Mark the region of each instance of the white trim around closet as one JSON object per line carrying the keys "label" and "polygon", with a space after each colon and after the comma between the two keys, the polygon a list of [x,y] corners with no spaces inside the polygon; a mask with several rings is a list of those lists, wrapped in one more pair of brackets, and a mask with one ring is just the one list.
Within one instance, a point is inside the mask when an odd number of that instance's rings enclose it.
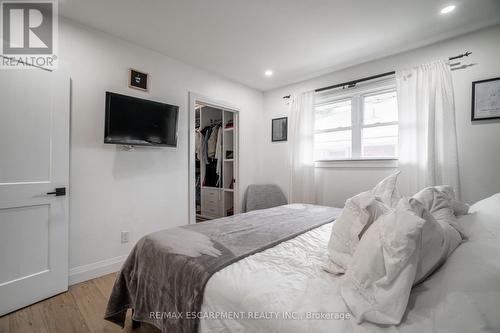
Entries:
{"label": "white trim around closet", "polygon": [[[189,168],[188,187],[189,188],[188,195],[188,218],[189,224],[196,224],[196,205],[195,162],[194,158],[195,152],[195,106],[197,102],[223,110],[234,112],[239,114],[240,108],[227,102],[213,99],[193,92],[189,92],[189,115],[188,120],[189,136],[189,143],[188,164]],[[240,212],[239,205],[239,191],[235,191],[235,195],[234,200],[235,204],[234,209],[235,214]],[[239,167],[236,165],[236,172],[234,176],[237,181],[236,186],[239,186]],[[239,146],[239,135],[237,135],[235,144]]]}

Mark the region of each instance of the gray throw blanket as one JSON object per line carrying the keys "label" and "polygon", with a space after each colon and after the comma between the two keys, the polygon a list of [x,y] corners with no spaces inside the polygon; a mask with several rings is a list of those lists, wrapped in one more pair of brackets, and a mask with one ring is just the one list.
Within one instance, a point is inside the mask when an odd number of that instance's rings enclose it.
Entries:
{"label": "gray throw blanket", "polygon": [[165,333],[189,332],[197,333],[199,319],[188,319],[188,314],[197,313],[201,310],[205,285],[214,273],[233,263],[246,257],[269,248],[332,221],[339,215],[340,209],[328,207],[300,204],[293,204],[264,210],[260,210],[211,221],[168,229],[150,234],[139,240],[125,262],[114,285],[104,318],[123,327],[127,309],[132,307],[134,320],[150,323]]}

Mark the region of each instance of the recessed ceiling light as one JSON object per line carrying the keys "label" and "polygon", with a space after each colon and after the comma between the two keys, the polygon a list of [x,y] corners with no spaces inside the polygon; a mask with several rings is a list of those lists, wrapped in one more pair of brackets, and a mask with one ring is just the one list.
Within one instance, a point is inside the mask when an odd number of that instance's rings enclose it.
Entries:
{"label": "recessed ceiling light", "polygon": [[447,14],[453,11],[454,9],[455,11],[456,6],[454,5],[450,5],[448,6],[447,6],[441,9],[440,13],[443,14]]}
{"label": "recessed ceiling light", "polygon": [[272,74],[274,74],[272,70],[266,70],[264,73],[265,76],[270,77],[274,75]]}

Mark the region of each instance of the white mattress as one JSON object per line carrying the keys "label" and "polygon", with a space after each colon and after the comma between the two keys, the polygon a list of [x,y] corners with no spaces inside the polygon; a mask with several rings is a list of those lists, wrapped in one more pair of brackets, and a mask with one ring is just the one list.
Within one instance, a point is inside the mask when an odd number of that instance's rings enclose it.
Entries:
{"label": "white mattress", "polygon": [[[370,332],[451,332],[500,332],[500,194],[474,204],[471,209],[475,213],[459,218],[470,239],[460,245],[443,266],[423,283],[413,289],[402,325],[383,327],[368,323],[357,325],[354,319],[343,319],[348,311],[338,291],[340,278],[325,272],[322,268],[327,259],[327,245],[332,224],[328,224],[235,263],[214,274],[207,284],[201,314],[212,317],[200,321],[200,333],[227,332]],[[324,315],[323,319],[298,319],[302,317],[310,318],[311,314]]]}

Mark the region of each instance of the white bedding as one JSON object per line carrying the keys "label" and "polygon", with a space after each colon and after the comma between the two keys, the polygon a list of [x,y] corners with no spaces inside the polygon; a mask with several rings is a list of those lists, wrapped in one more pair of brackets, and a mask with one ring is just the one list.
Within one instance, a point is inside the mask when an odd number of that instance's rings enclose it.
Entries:
{"label": "white bedding", "polygon": [[[461,217],[459,221],[470,239],[458,247],[441,268],[421,284],[413,288],[403,322],[398,326],[379,326],[370,323],[356,324],[356,319],[309,319],[305,320],[283,319],[283,315],[295,318],[312,314],[333,317],[340,317],[348,311],[339,293],[339,281],[343,278],[325,272],[322,267],[327,261],[327,247],[332,224],[328,224],[235,263],[214,274],[206,285],[201,315],[209,315],[213,318],[200,320],[200,333],[243,332],[402,332],[447,332],[451,333],[490,332],[500,332],[500,194],[476,203],[471,208],[473,214]],[[249,315],[259,319],[248,319]]]}

